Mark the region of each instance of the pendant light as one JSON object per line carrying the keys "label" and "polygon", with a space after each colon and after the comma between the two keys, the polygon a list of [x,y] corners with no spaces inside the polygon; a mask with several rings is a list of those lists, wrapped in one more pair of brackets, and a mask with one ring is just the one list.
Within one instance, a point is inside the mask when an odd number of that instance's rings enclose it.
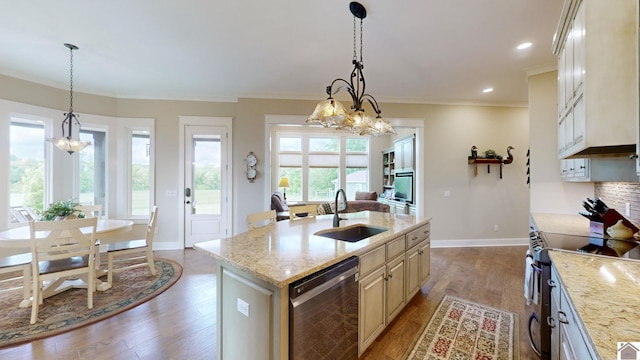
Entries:
{"label": "pendant light", "polygon": [[[60,150],[66,151],[70,154],[82,150],[92,143],[90,142],[84,142],[79,139],[73,139],[73,123],[77,125],[79,131],[80,127],[80,123],[78,119],[79,116],[73,112],[73,51],[78,49],[78,47],[72,44],[65,43],[64,46],[70,49],[70,104],[69,111],[64,114],[65,118],[63,121],[61,126],[62,130],[62,137],[58,139],[54,138],[49,140]],[[65,137],[65,126],[67,130]]]}
{"label": "pendant light", "polygon": [[[359,2],[351,2],[349,7],[353,17],[353,37],[354,45],[352,62],[354,66],[348,81],[340,78],[334,80],[325,90],[329,97],[317,105],[313,113],[308,118],[306,122],[320,124],[324,126],[347,130],[360,135],[372,135],[376,136],[388,134],[397,134],[388,120],[383,119],[377,102],[373,96],[365,92],[365,80],[363,72],[362,39],[363,20],[366,16],[366,9]],[[341,90],[345,89],[351,97],[352,103],[350,113],[340,102],[333,98],[334,94]],[[370,103],[377,116],[373,119],[364,111],[363,104],[365,100]],[[357,53],[356,40],[356,18],[360,19],[360,39],[359,58]]]}

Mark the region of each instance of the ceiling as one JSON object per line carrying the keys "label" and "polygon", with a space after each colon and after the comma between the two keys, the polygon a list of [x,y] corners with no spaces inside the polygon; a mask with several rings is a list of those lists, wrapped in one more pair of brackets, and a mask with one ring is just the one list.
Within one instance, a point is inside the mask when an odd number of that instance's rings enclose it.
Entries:
{"label": "ceiling", "polygon": [[[323,100],[325,87],[335,78],[348,78],[352,69],[353,45],[353,21],[348,0],[236,0],[232,1],[210,0],[114,0],[106,1],[35,0],[11,2],[0,14],[0,74],[65,89],[69,89],[69,51],[62,43],[72,43],[80,48],[74,52],[74,91],[124,98],[233,101],[240,97],[302,99]],[[462,103],[520,105],[527,104],[527,74],[553,69],[557,61],[551,52],[551,44],[563,4],[563,0],[363,0],[368,13],[364,20],[363,55],[367,91],[380,102],[439,103]],[[515,49],[521,42],[532,42],[534,46],[522,52]],[[495,89],[490,93],[481,92],[487,86]]]}

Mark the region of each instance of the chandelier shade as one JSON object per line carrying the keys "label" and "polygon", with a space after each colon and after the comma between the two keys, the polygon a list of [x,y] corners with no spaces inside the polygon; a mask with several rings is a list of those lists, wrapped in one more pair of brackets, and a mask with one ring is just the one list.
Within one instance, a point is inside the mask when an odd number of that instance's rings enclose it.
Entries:
{"label": "chandelier shade", "polygon": [[[64,114],[65,118],[63,121],[61,126],[62,130],[62,138],[51,138],[50,140],[57,148],[70,154],[81,151],[89,145],[91,145],[91,142],[82,142],[79,138],[75,139],[73,137],[73,125],[76,124],[79,132],[80,127],[80,123],[78,119],[78,115],[73,112],[73,51],[78,49],[78,47],[72,44],[65,43],[64,46],[70,49],[70,107],[68,112]],[[65,133],[65,127],[67,131]]]}
{"label": "chandelier shade", "polygon": [[[360,135],[371,135],[378,136],[388,134],[397,134],[389,122],[381,117],[381,111],[374,97],[365,92],[366,83],[363,72],[362,45],[362,34],[363,20],[366,16],[366,9],[359,2],[351,2],[349,8],[354,17],[353,33],[354,45],[352,62],[354,66],[348,81],[340,78],[334,80],[326,89],[327,99],[318,103],[313,113],[307,118],[306,122],[339,129],[344,129]],[[344,88],[350,95],[352,102],[349,113],[344,106],[332,96]],[[357,56],[356,39],[356,18],[360,19],[360,57]],[[374,121],[365,111],[363,105],[365,100],[371,105],[376,115]],[[338,86],[334,91],[336,84]]]}

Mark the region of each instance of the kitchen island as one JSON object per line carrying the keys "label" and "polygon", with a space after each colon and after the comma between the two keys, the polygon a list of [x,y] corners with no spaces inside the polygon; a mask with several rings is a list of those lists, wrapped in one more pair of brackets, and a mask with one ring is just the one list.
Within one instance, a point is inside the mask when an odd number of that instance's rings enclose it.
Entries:
{"label": "kitchen island", "polygon": [[194,248],[214,257],[218,261],[217,284],[218,359],[242,358],[249,359],[288,359],[289,335],[289,293],[288,284],[353,256],[361,256],[390,242],[429,225],[430,219],[425,217],[419,218],[409,215],[365,211],[354,213],[341,214],[340,228],[346,228],[360,223],[389,230],[354,243],[313,235],[319,231],[332,229],[333,214],[279,222],[225,239],[218,239],[196,244]]}
{"label": "kitchen island", "polygon": [[[551,251],[550,256],[559,281],[558,286],[562,295],[558,309],[568,321],[563,323],[559,314],[556,320],[559,330],[566,327],[569,331],[558,331],[560,351],[574,350],[575,358],[616,359],[618,342],[640,342],[640,262],[637,261],[563,251]],[[566,338],[561,337],[566,334],[570,335]]]}

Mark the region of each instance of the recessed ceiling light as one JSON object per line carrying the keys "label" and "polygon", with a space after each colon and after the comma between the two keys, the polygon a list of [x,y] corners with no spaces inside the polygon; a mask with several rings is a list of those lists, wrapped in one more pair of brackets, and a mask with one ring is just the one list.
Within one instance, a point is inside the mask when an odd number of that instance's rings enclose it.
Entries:
{"label": "recessed ceiling light", "polygon": [[493,91],[493,88],[485,88],[483,91],[483,93],[489,93]]}
{"label": "recessed ceiling light", "polygon": [[517,49],[520,50],[526,49],[532,46],[532,43],[530,42],[526,42],[524,43],[523,43],[517,46]]}

